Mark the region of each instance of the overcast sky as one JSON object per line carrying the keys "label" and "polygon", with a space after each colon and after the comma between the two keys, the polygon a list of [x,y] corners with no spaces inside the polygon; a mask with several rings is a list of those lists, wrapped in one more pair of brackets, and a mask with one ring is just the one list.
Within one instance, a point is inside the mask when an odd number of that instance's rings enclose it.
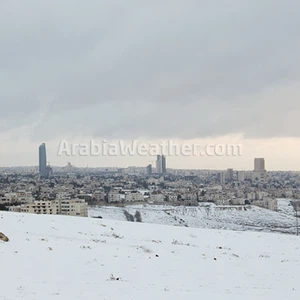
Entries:
{"label": "overcast sky", "polygon": [[[272,169],[299,169],[295,162],[299,154],[300,140],[299,114],[300,110],[300,0],[229,0],[225,1],[179,0],[89,0],[85,1],[63,0],[42,1],[38,0],[0,0],[0,166],[37,164],[37,146],[46,141],[53,161],[63,165],[69,160],[56,158],[55,148],[61,139],[78,141],[88,138],[161,140],[168,139],[234,142],[245,143],[244,159],[235,160],[203,160],[199,163],[179,159],[173,162],[174,167],[194,166],[216,168],[223,167],[252,168],[254,156],[266,156]],[[98,162],[80,160],[79,165],[94,164],[113,165],[117,163],[102,160]],[[136,165],[148,164],[137,158]],[[123,159],[118,164],[125,166],[129,164]]]}

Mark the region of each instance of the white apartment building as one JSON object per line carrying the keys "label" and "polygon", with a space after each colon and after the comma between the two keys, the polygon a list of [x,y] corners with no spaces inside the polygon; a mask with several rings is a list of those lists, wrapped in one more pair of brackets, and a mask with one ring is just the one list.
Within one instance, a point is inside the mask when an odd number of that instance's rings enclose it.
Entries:
{"label": "white apartment building", "polygon": [[88,217],[88,204],[84,201],[86,200],[78,199],[63,199],[61,200],[55,200],[55,203],[58,214],[64,215],[75,216]]}
{"label": "white apartment building", "polygon": [[278,203],[277,199],[268,199],[267,201],[268,209],[275,211],[279,210],[278,209]]}
{"label": "white apartment building", "polygon": [[22,203],[20,204],[28,203],[32,203],[34,199],[32,196],[33,195],[29,192],[23,191],[19,191],[15,193],[6,193],[3,195],[5,196],[0,198],[0,203],[6,203],[11,204],[17,202]]}
{"label": "white apartment building", "polygon": [[70,199],[71,197],[70,193],[66,192],[60,192],[56,194],[56,199]]}
{"label": "white apartment building", "polygon": [[18,197],[18,202],[25,203],[31,203],[35,200],[34,199],[31,193],[29,192],[24,192],[26,193],[19,196]]}
{"label": "white apartment building", "polygon": [[154,202],[164,202],[164,198],[165,198],[163,194],[159,192],[153,192],[150,197],[150,200]]}
{"label": "white apartment building", "polygon": [[130,193],[126,194],[125,198],[125,202],[140,202],[144,201],[144,197],[140,192],[136,191],[131,191]]}
{"label": "white apartment building", "polygon": [[1,203],[8,203],[10,204],[14,202],[17,202],[17,194],[15,193],[5,193],[3,198],[2,196],[0,199],[1,199]]}
{"label": "white apartment building", "polygon": [[33,202],[34,203],[21,205],[20,210],[20,212],[25,213],[44,214],[58,214],[58,213],[55,202],[51,201],[35,201]]}
{"label": "white apartment building", "polygon": [[54,201],[45,200],[35,201],[32,203],[20,205],[21,206],[16,206],[10,207],[10,211],[17,212],[27,213],[42,214],[64,215],[75,216],[88,217],[88,205],[85,200],[77,199],[64,199],[62,200],[58,199]]}
{"label": "white apartment building", "polygon": [[120,195],[119,191],[118,191],[113,190],[109,192],[108,195],[108,203],[118,203],[122,201],[121,194]]}

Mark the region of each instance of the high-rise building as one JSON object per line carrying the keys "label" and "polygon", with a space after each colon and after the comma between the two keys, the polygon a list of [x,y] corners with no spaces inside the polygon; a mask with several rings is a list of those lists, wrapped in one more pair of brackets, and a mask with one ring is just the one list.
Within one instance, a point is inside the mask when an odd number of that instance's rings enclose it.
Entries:
{"label": "high-rise building", "polygon": [[147,167],[147,175],[151,175],[152,173],[152,166],[150,163]]}
{"label": "high-rise building", "polygon": [[162,172],[163,174],[167,173],[166,168],[166,158],[163,154],[162,157]]}
{"label": "high-rise building", "polygon": [[218,180],[221,184],[225,184],[225,179],[226,175],[225,177],[226,173],[225,172],[222,172],[218,173],[218,177],[217,175]]}
{"label": "high-rise building", "polygon": [[226,176],[228,180],[233,180],[234,176],[234,172],[232,168],[231,169],[227,169],[227,173]]}
{"label": "high-rise building", "polygon": [[265,159],[263,158],[255,158],[254,161],[254,166],[253,179],[258,180],[262,180],[262,181],[266,179],[267,177],[267,175],[265,167]]}
{"label": "high-rise building", "polygon": [[156,166],[156,171],[157,173],[161,173],[165,174],[166,172],[166,157],[163,155],[157,155]]}
{"label": "high-rise building", "polygon": [[254,171],[265,171],[265,159],[263,158],[255,158],[254,161]]}
{"label": "high-rise building", "polygon": [[47,164],[46,151],[46,147],[45,143],[42,143],[39,147],[39,171],[42,177],[47,177]]}
{"label": "high-rise building", "polygon": [[156,173],[162,173],[162,160],[161,155],[157,155],[156,166]]}

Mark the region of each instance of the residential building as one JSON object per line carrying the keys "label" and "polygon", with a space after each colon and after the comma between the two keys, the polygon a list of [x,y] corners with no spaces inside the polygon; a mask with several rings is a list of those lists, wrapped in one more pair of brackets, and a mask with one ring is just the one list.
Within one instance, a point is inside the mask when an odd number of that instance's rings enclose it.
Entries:
{"label": "residential building", "polygon": [[118,203],[122,201],[121,194],[120,195],[119,191],[115,190],[111,190],[108,194],[108,203]]}
{"label": "residential building", "polygon": [[58,214],[59,212],[57,209],[56,203],[53,201],[34,201],[33,203],[29,204],[21,205],[21,210],[19,210],[23,213],[45,214]]}
{"label": "residential building", "polygon": [[56,207],[58,212],[58,214],[64,215],[75,216],[88,217],[88,204],[84,201],[86,200],[78,199],[64,199],[60,200],[55,200]]}
{"label": "residential building", "polygon": [[153,191],[155,192],[151,193],[150,198],[151,201],[156,202],[160,202],[158,203],[164,202],[165,197],[164,196],[161,192],[157,191]]}
{"label": "residential building", "polygon": [[9,209],[10,211],[26,213],[43,214],[64,215],[75,216],[88,217],[88,204],[84,200],[78,199],[58,199],[50,202],[50,200],[33,201],[33,203],[23,204],[18,206],[14,206]]}
{"label": "residential building", "polygon": [[136,191],[133,191],[129,192],[129,193],[125,195],[125,202],[140,202],[144,201],[144,197],[140,192]]}

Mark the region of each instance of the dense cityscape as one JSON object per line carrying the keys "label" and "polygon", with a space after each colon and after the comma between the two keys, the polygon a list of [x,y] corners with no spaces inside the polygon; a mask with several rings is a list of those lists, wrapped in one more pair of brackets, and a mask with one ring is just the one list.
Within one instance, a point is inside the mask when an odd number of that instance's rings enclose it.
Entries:
{"label": "dense cityscape", "polygon": [[232,168],[222,171],[200,170],[179,170],[167,168],[167,158],[163,155],[157,155],[155,168],[151,164],[144,167],[131,167],[119,169],[111,168],[77,168],[70,163],[64,167],[52,169],[47,163],[46,146],[43,142],[39,148],[39,168],[24,167],[20,168],[0,168],[0,200],[1,208],[15,212],[22,212],[42,214],[58,214],[88,217],[88,205],[98,205],[103,206],[108,205],[123,206],[133,204],[144,204],[186,206],[197,206],[204,203],[213,203],[223,209],[235,207],[237,209],[253,205],[274,211],[278,209],[277,198],[300,199],[300,172],[267,172],[264,158],[254,158],[254,171],[236,171]]}

